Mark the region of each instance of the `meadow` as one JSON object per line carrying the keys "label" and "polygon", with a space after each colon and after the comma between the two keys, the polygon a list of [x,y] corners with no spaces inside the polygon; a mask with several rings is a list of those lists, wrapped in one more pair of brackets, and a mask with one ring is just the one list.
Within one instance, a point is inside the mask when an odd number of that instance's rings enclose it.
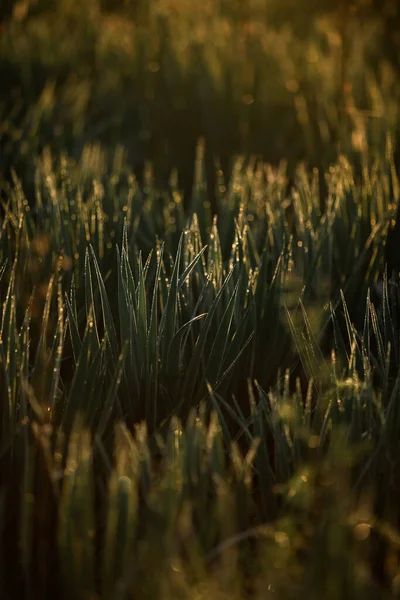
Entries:
{"label": "meadow", "polygon": [[400,226],[398,222],[400,69],[396,53],[397,3],[388,1],[378,16],[374,2],[334,3],[217,0],[89,1],[14,1],[12,11],[0,12],[0,551],[0,594],[3,599],[127,600],[308,598],[382,600],[400,597],[400,374]]}

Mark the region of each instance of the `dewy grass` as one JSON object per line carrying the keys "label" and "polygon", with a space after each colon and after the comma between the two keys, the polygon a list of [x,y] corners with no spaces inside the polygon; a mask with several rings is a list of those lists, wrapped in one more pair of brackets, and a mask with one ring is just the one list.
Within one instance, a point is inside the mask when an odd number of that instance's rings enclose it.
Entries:
{"label": "dewy grass", "polygon": [[[121,192],[111,182],[119,173],[102,174],[104,193],[99,194],[96,172],[91,192],[83,201],[80,169],[64,158],[61,166],[36,167],[36,203],[28,203],[17,177],[7,190],[0,236],[1,290],[2,298],[0,340],[1,436],[0,440],[2,589],[3,597],[44,597],[48,593],[65,597],[137,598],[200,597],[265,597],[266,593],[289,599],[306,593],[316,597],[390,597],[399,575],[390,557],[398,550],[397,465],[399,415],[398,354],[398,283],[384,274],[384,248],[396,204],[396,179],[390,156],[365,167],[359,182],[343,158],[328,173],[328,199],[316,212],[309,181],[301,169],[292,191],[290,219],[280,201],[279,182],[270,187],[267,171],[260,164],[252,175],[237,167],[234,181],[220,198],[221,216],[236,225],[231,229],[190,216],[182,232],[169,228],[181,205],[170,206],[179,189],[160,197],[148,186],[146,197],[127,170]],[[142,236],[142,223],[151,223],[152,218],[163,220]],[[375,294],[376,281],[382,281],[382,296]],[[164,230],[162,245],[154,232]]]}
{"label": "dewy grass", "polygon": [[286,28],[285,8],[273,0],[191,2],[92,0],[88,2],[16,2],[14,18],[0,24],[0,590],[1,598],[129,599],[324,598],[330,600],[399,597],[399,467],[400,387],[398,181],[398,71],[379,54],[384,20],[370,20],[351,8],[338,27],[335,15],[313,18],[315,6],[300,6],[301,20]]}

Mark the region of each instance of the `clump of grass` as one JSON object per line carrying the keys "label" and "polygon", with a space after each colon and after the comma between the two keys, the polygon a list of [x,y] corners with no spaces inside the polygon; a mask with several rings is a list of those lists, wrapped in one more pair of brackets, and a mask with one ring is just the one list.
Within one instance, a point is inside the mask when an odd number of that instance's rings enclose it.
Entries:
{"label": "clump of grass", "polygon": [[[124,162],[107,168],[98,149],[98,162],[53,157],[48,151],[35,169],[35,202],[28,201],[18,177],[5,190],[4,217],[0,232],[0,282],[2,299],[0,339],[1,438],[0,451],[1,528],[0,549],[5,567],[0,584],[5,597],[60,595],[67,597],[138,598],[198,597],[264,597],[267,593],[295,599],[306,592],[314,597],[390,597],[399,579],[394,558],[398,549],[397,469],[398,433],[398,284],[384,275],[384,249],[397,205],[397,179],[391,155],[364,163],[359,176],[344,157],[327,174],[328,195],[321,203],[317,172],[310,176],[300,166],[289,197],[284,170],[236,163],[230,185],[219,194],[219,218],[211,218],[204,190],[203,165],[199,163],[191,216],[184,213],[179,188],[172,181],[170,191],[159,195],[150,174],[142,187]],[[372,294],[378,281],[382,288],[382,300]]]}

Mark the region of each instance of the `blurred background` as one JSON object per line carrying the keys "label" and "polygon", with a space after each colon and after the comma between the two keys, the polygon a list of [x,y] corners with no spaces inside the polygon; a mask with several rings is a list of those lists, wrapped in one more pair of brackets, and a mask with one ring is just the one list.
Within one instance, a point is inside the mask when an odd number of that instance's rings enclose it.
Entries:
{"label": "blurred background", "polygon": [[196,145],[202,140],[209,198],[215,204],[215,186],[228,184],[234,156],[257,157],[276,166],[285,160],[289,172],[301,160],[308,166],[326,170],[340,152],[351,156],[384,152],[388,131],[395,142],[399,135],[400,78],[400,19],[397,0],[302,0],[86,0],[2,0],[0,12],[0,170],[3,184],[9,180],[12,166],[23,180],[28,197],[34,171],[33,158],[49,146],[53,152],[82,158],[90,165],[125,160],[141,182],[146,161],[151,160],[155,182],[162,188],[167,185],[173,168],[177,170],[179,186],[188,204],[193,182]]}

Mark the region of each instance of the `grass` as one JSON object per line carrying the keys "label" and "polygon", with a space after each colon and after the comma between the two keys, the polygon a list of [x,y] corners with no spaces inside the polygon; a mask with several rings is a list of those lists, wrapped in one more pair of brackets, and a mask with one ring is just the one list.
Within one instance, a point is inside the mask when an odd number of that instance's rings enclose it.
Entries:
{"label": "grass", "polygon": [[[331,21],[317,18],[305,39],[264,21],[254,4],[247,24],[250,37],[243,43],[243,21],[209,4],[197,8],[193,45],[187,33],[194,17],[185,1],[174,12],[156,1],[148,14],[104,13],[94,1],[83,14],[67,0],[53,8],[40,2],[29,17],[6,24],[0,38],[0,70],[11,84],[1,101],[0,333],[0,589],[3,598],[127,599],[214,598],[397,598],[400,590],[398,481],[400,310],[398,242],[397,76],[390,66],[358,72],[376,23],[354,44],[348,72],[354,91],[343,123],[338,100],[335,29]],[[268,70],[277,76],[268,88]]]}
{"label": "grass", "polygon": [[[390,158],[364,167],[362,182],[353,181],[350,165],[343,158],[329,173],[330,202],[320,212],[316,186],[300,168],[292,198],[289,218],[282,200],[286,179],[281,171],[245,170],[237,163],[232,183],[220,199],[221,223],[194,215],[179,232],[185,218],[177,189],[159,198],[150,183],[143,193],[125,167],[93,181],[87,201],[80,199],[83,169],[64,158],[62,166],[48,158],[36,173],[36,205],[30,207],[16,178],[11,188],[0,237],[3,304],[1,326],[2,443],[4,588],[26,594],[62,593],[71,598],[101,593],[105,597],[164,597],[196,593],[207,594],[262,594],[268,585],[283,597],[296,597],[305,589],[334,598],[341,594],[376,594],[381,543],[389,555],[396,547],[397,513],[395,509],[398,411],[398,286],[383,278],[383,299],[370,300],[379,283],[388,228],[395,214],[397,178]],[[201,180],[194,194],[199,214],[205,209]],[[382,567],[387,578],[396,579],[395,567]]]}

